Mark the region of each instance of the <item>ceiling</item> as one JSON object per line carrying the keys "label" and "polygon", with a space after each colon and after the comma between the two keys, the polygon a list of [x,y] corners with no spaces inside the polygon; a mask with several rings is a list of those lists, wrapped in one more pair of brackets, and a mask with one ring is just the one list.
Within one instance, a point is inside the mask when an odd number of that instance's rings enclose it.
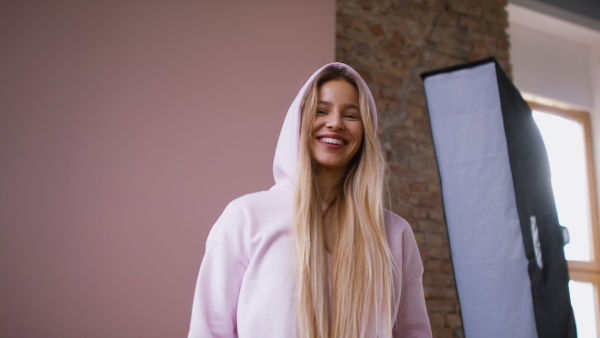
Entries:
{"label": "ceiling", "polygon": [[593,20],[600,21],[600,1],[578,0],[536,0],[534,1],[545,3],[549,5],[557,7],[567,11],[581,15]]}
{"label": "ceiling", "polygon": [[591,1],[589,0],[509,0],[509,4],[514,4],[531,10],[540,13],[578,25],[600,32],[600,1],[596,0]]}

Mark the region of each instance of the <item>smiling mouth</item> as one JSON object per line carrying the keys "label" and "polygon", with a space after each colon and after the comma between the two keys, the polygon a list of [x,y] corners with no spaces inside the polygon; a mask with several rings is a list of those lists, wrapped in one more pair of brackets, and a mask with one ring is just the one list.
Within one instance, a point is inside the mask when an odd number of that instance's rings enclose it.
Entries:
{"label": "smiling mouth", "polygon": [[344,145],[345,143],[343,140],[334,138],[327,137],[323,137],[319,139],[320,141],[328,144],[337,145]]}

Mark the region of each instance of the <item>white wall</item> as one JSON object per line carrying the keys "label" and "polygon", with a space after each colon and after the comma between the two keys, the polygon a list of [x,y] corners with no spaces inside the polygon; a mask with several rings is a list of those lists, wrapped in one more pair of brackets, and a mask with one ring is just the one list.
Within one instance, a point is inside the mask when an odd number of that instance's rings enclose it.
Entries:
{"label": "white wall", "polygon": [[[509,31],[511,46],[510,53],[515,85],[526,94],[589,112],[591,118],[593,143],[598,191],[600,191],[600,30],[596,30],[597,22],[590,23],[588,19],[581,19],[585,26],[576,24],[576,16],[571,13],[557,13],[558,9],[551,9],[556,16],[546,14],[511,3],[507,8],[509,15]],[[560,20],[557,16],[569,18],[570,21]]]}
{"label": "white wall", "polygon": [[588,111],[593,109],[594,103],[592,92],[590,73],[590,48],[584,44],[564,39],[512,22],[509,29],[511,47],[510,54],[513,67],[514,82],[521,91],[581,107]]}

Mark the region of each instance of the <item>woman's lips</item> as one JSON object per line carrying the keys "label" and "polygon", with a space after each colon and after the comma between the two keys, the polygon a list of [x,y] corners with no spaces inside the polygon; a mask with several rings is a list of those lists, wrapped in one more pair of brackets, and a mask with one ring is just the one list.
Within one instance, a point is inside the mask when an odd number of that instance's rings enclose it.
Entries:
{"label": "woman's lips", "polygon": [[331,149],[339,149],[344,147],[348,142],[342,137],[338,135],[321,135],[317,137],[316,136],[317,141],[324,146]]}

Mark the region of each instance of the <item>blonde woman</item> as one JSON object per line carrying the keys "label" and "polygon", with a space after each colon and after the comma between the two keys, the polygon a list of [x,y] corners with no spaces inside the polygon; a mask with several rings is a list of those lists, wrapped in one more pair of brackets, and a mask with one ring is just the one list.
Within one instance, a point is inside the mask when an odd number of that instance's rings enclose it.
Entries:
{"label": "blonde woman", "polygon": [[405,220],[384,208],[383,198],[385,165],[376,132],[376,109],[371,93],[362,78],[349,66],[335,62],[318,70],[303,87],[289,109],[279,138],[274,161],[275,185],[270,190],[247,195],[231,201],[209,234],[196,288],[189,337],[301,337],[305,338],[352,337],[431,337],[421,279],[423,268],[413,233]]}

